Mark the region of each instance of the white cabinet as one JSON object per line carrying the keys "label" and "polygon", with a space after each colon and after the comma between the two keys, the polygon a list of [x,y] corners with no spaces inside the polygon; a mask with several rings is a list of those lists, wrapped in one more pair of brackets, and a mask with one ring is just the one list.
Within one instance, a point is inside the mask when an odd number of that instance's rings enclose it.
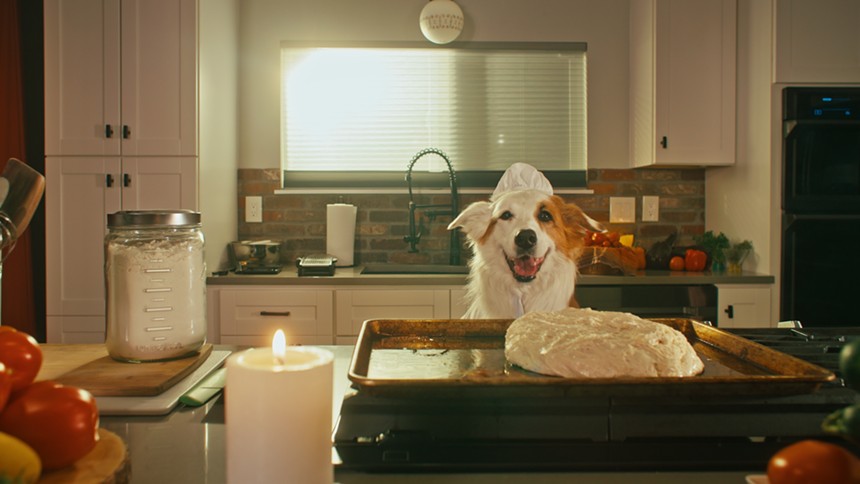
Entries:
{"label": "white cabinet", "polygon": [[335,344],[349,344],[354,343],[364,321],[370,319],[447,319],[451,317],[451,292],[448,288],[440,289],[366,288],[368,289],[338,289],[336,295],[336,309],[337,319]]}
{"label": "white cabinet", "polygon": [[103,239],[106,232],[106,215],[121,210],[176,209],[198,210],[197,43],[197,0],[45,0],[45,107],[46,199],[46,298],[48,342],[102,342],[104,337],[104,312]]}
{"label": "white cabinet", "polygon": [[733,164],[735,160],[736,40],[737,0],[637,0],[630,3],[630,110],[631,157],[633,166],[716,166]]}
{"label": "white cabinet", "polygon": [[860,79],[860,3],[855,0],[776,0],[775,65],[774,71],[775,83],[814,83],[818,82],[855,83]]}
{"label": "white cabinet", "polygon": [[196,0],[45,0],[45,155],[120,155],[197,156],[197,35]]}
{"label": "white cabinet", "polygon": [[717,285],[718,293],[718,309],[717,325],[721,328],[771,327],[771,285],[738,285],[732,284],[730,285]]}
{"label": "white cabinet", "polygon": [[104,261],[103,248],[107,214],[122,210],[173,209],[196,209],[197,178],[196,158],[154,158],[143,161],[133,158],[105,157],[47,157],[46,162],[46,262],[47,271],[46,294],[48,342],[83,342],[89,332],[89,342],[103,342],[105,305],[103,266]]}
{"label": "white cabinet", "polygon": [[278,329],[284,330],[288,344],[306,344],[310,345],[331,344],[333,339],[333,307],[334,291],[330,289],[290,288],[267,286],[245,286],[240,288],[208,289],[207,296],[210,300],[210,314],[213,308],[217,311],[207,316],[210,320],[210,332],[213,325],[219,328],[221,340],[213,339],[223,344],[247,345],[260,347],[271,346],[274,333]]}

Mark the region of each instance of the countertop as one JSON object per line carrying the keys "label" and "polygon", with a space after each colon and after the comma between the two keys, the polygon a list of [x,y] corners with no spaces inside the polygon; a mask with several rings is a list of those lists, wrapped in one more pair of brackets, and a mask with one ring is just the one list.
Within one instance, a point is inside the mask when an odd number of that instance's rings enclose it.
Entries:
{"label": "countertop", "polygon": [[[207,277],[207,285],[290,285],[313,286],[366,285],[412,285],[461,286],[466,283],[466,274],[362,274],[363,266],[337,268],[334,276],[309,276],[299,277],[295,267],[284,267],[279,275],[239,275],[232,273],[225,275]],[[772,284],[775,276],[748,272],[739,274],[725,273],[646,270],[627,276],[579,274],[577,284],[588,286],[607,285],[692,285],[715,284]]]}
{"label": "countertop", "polygon": [[[171,482],[182,482],[186,484],[219,484],[225,482],[225,432],[223,399],[220,395],[198,408],[179,407],[167,415],[155,417],[105,416],[101,417],[101,426],[118,434],[128,445],[131,458],[131,484],[141,484]],[[762,473],[763,469],[727,472],[573,472],[451,473],[368,473],[339,469],[336,464],[339,460],[333,450],[333,461],[335,465],[335,482],[343,484],[397,483],[420,484],[438,482],[480,484],[498,483],[523,484],[585,483],[604,484],[626,482],[641,484],[686,484],[691,483],[704,484],[745,483],[745,475]],[[338,415],[342,398],[349,386],[347,371],[352,353],[353,346],[321,346],[334,352],[333,425]]]}

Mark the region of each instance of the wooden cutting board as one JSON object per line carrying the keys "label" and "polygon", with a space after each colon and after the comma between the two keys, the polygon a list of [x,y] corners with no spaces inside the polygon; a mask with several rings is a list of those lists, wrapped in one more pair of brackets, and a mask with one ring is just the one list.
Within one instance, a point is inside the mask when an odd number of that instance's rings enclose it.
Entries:
{"label": "wooden cutting board", "polygon": [[110,358],[104,344],[42,344],[43,363],[36,380],[54,380],[66,385],[85,389],[95,396],[154,396],[162,393],[199,367],[212,351],[212,344],[206,344],[195,354],[184,358],[166,361],[137,363],[121,362]]}

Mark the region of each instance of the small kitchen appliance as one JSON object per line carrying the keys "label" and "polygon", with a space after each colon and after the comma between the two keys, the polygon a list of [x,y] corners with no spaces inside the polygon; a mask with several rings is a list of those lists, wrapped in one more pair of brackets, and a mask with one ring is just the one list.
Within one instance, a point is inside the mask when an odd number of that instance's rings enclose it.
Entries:
{"label": "small kitchen appliance", "polygon": [[299,276],[334,276],[337,258],[327,254],[318,254],[305,257],[301,257],[296,260],[297,272]]}
{"label": "small kitchen appliance", "polygon": [[236,274],[277,274],[281,272],[280,255],[280,242],[269,240],[263,240],[255,241],[251,240],[231,242],[228,246],[228,254],[232,265]]}

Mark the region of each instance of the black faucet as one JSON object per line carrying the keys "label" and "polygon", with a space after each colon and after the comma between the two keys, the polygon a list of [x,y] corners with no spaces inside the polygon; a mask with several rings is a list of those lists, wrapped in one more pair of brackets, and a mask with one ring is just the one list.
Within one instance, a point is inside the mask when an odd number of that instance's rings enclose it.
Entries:
{"label": "black faucet", "polygon": [[[421,231],[416,227],[415,214],[416,210],[422,210],[432,222],[436,216],[449,215],[453,218],[459,214],[458,201],[458,191],[455,171],[447,155],[439,149],[433,148],[428,148],[418,152],[409,163],[405,178],[408,186],[409,200],[409,235],[404,237],[404,241],[410,245],[409,253],[418,253],[417,245],[421,237]],[[435,154],[439,156],[446,162],[449,176],[451,199],[450,204],[415,204],[413,196],[412,173],[415,163],[426,154]],[[449,260],[449,265],[459,265],[460,261],[459,240],[459,229],[451,231],[450,237]]]}

